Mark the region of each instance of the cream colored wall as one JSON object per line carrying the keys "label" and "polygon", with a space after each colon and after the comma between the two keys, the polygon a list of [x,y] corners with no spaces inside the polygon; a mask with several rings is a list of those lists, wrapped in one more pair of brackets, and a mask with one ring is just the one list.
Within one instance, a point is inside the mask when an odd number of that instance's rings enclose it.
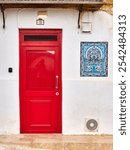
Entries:
{"label": "cream colored wall", "polygon": [[[48,17],[46,21],[44,26],[36,26],[37,11],[40,10],[41,11],[45,9],[5,9],[6,24],[6,28],[2,30],[2,16],[0,12],[0,133],[3,134],[7,133],[12,134],[19,133],[19,41],[18,28],[46,28],[53,29],[58,28],[63,29],[62,57],[62,63],[63,85],[63,134],[85,134],[84,127],[85,122],[85,118],[97,118],[99,121],[99,130],[98,134],[112,134],[112,71],[112,16],[103,11],[91,12],[85,12],[82,17],[82,21],[87,21],[92,22],[92,34],[84,34],[77,28],[78,12],[77,10],[69,9],[46,9],[48,11]],[[84,78],[80,77],[80,41],[108,41],[109,46],[108,53],[109,62],[108,67],[109,76],[101,78],[95,77],[86,77]],[[8,73],[8,67],[13,67],[13,73]]]}

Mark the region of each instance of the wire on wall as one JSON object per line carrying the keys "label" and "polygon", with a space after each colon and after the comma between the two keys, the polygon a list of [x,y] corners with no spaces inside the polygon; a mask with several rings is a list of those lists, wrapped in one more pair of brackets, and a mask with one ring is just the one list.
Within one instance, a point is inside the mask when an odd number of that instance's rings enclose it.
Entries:
{"label": "wire on wall", "polygon": [[5,29],[5,19],[4,8],[2,4],[0,6],[3,18],[3,29]]}
{"label": "wire on wall", "polygon": [[83,5],[81,5],[79,9],[78,22],[78,29],[80,29],[80,24],[81,14],[83,10]]}

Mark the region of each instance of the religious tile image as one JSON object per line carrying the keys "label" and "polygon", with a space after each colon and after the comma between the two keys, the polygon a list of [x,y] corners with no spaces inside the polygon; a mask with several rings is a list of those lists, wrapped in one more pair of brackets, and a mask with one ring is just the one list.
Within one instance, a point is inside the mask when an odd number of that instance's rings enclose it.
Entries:
{"label": "religious tile image", "polygon": [[80,56],[80,76],[83,77],[87,76],[90,77],[107,77],[108,75],[108,42],[81,42],[81,46],[80,49],[81,47]]}

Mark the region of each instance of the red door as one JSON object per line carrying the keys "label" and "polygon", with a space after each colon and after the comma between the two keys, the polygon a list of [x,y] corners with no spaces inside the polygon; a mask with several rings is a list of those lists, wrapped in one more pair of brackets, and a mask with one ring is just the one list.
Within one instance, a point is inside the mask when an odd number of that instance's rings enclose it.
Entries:
{"label": "red door", "polygon": [[21,133],[62,133],[62,94],[61,59],[61,30],[45,30],[37,29],[39,30],[31,29],[33,30],[20,29],[20,129]]}

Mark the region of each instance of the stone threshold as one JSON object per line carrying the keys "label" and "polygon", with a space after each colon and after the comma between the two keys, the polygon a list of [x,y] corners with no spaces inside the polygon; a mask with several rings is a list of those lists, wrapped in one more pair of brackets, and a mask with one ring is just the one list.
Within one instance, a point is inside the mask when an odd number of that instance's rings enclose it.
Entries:
{"label": "stone threshold", "polygon": [[113,144],[113,139],[112,135],[70,135],[52,134],[20,134],[18,135],[0,135],[0,150],[112,150]]}

